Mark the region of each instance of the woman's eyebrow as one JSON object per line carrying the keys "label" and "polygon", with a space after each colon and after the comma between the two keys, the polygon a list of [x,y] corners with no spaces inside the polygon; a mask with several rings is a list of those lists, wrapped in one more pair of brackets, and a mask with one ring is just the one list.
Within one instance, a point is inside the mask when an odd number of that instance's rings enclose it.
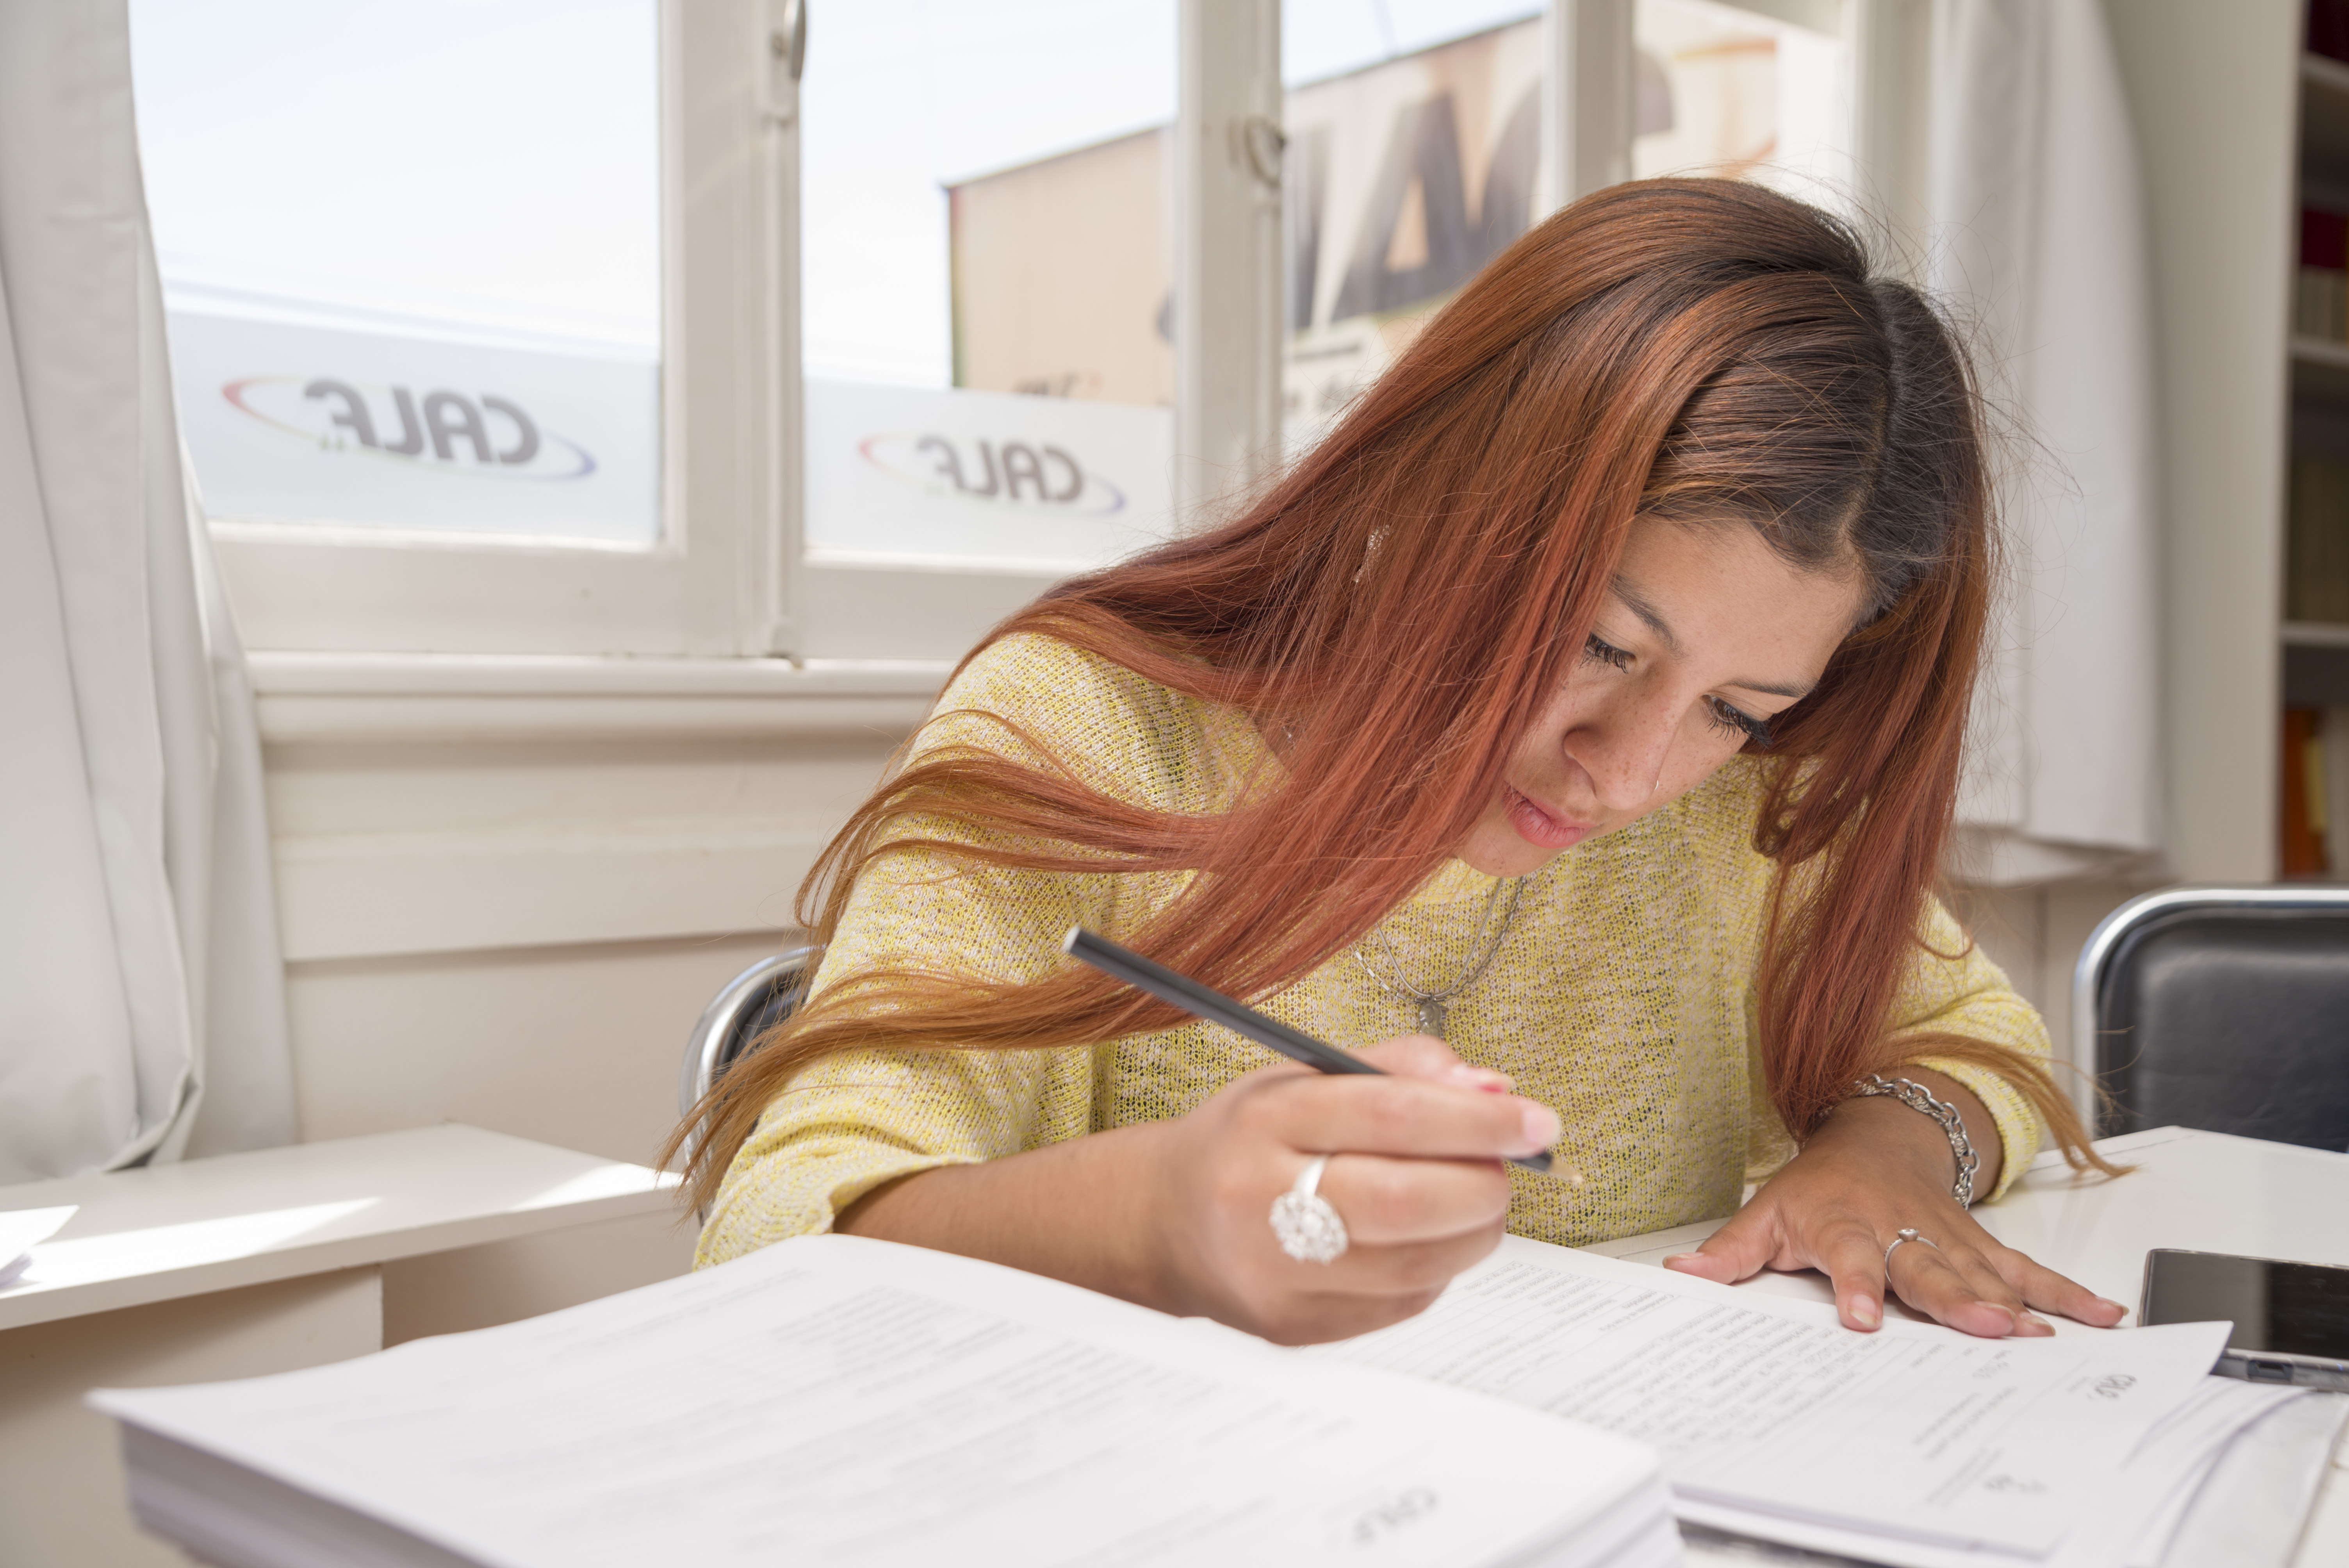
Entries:
{"label": "woman's eyebrow", "polygon": [[[1671,654],[1678,657],[1682,652],[1675,635],[1657,606],[1619,575],[1609,584],[1612,593],[1635,616],[1652,632]],[[1816,684],[1816,680],[1788,683],[1737,678],[1724,684],[1744,690],[1798,700],[1809,695]]]}
{"label": "woman's eyebrow", "polygon": [[1667,649],[1677,657],[1682,652],[1677,638],[1660,611],[1630,583],[1619,575],[1609,584],[1612,593],[1661,641]]}
{"label": "woman's eyebrow", "polygon": [[1809,695],[1816,688],[1816,681],[1791,683],[1771,683],[1741,678],[1725,683],[1744,690],[1770,695],[1780,696],[1798,700]]}

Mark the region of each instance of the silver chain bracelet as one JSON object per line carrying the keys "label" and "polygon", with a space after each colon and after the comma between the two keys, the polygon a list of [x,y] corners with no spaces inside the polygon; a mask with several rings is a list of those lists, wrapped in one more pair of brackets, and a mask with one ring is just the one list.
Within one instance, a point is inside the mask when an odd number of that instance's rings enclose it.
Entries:
{"label": "silver chain bracelet", "polygon": [[1962,1208],[1970,1209],[1973,1201],[1974,1177],[1981,1162],[1956,1107],[1933,1096],[1929,1089],[1909,1078],[1889,1079],[1872,1073],[1853,1085],[1850,1093],[1856,1098],[1889,1096],[1940,1124],[1956,1161],[1956,1176],[1951,1194]]}

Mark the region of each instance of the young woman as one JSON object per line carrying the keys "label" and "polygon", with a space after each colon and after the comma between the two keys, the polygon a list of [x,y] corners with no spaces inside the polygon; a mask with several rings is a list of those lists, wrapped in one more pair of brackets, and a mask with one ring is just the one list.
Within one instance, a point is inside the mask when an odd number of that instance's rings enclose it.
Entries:
{"label": "young woman", "polygon": [[[1700,180],[1616,186],[1542,223],[1468,285],[1322,443],[1234,521],[1058,588],[999,627],[963,665],[905,759],[836,838],[809,886],[829,892],[802,916],[824,947],[810,1005],[713,1092],[691,1179],[710,1212],[703,1263],[826,1227],[976,1254],[1291,1342],[1350,1336],[1414,1314],[1508,1230],[1571,1245],[1737,1213],[1679,1268],[1728,1281],[1767,1266],[1824,1269],[1848,1327],[1875,1328],[1887,1293],[1980,1336],[2052,1333],[2041,1312],[2111,1325],[2123,1310],[1994,1242],[1963,1203],[2004,1190],[2050,1130],[2076,1162],[2096,1162],[2046,1069],[2044,1026],[1934,900],[1993,566],[1977,398],[1950,331],[1912,288],[1868,274],[1861,246],[1832,218],[1760,187]],[[1065,959],[1060,939],[1078,922],[1386,1067],[1392,1077],[1317,1077]],[[1581,1184],[1501,1163],[1554,1142]]]}

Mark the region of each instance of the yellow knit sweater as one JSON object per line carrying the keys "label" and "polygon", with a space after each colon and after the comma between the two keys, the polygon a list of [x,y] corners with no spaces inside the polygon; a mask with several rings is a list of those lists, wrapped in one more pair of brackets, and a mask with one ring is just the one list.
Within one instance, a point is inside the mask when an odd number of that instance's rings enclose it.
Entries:
{"label": "yellow knit sweater", "polygon": [[[1566,851],[1526,882],[1516,916],[1487,971],[1450,1005],[1449,1042],[1466,1060],[1502,1070],[1563,1118],[1565,1152],[1588,1176],[1580,1188],[1514,1170],[1509,1230],[1557,1243],[1583,1244],[1731,1213],[1743,1190],[1790,1157],[1791,1139],[1764,1096],[1754,1041],[1754,975],[1773,864],[1752,848],[1761,769],[1741,757],[1678,800],[1617,832]],[[1279,1058],[1219,1027],[1198,1022],[1084,1047],[1012,1051],[853,1052],[819,1060],[774,1099],[730,1167],[700,1241],[698,1263],[714,1264],[786,1237],[830,1229],[838,1212],[883,1181],[938,1166],[982,1161],[1107,1128],[1185,1114],[1236,1076]],[[1187,698],[1054,640],[1022,635],[984,651],[944,695],[922,749],[954,741],[1030,757],[989,714],[1012,720],[1097,785],[1171,811],[1224,810],[1263,749],[1245,715]],[[814,987],[881,961],[910,961],[999,978],[1032,980],[1065,962],[1059,941],[1072,923],[1124,938],[1179,888],[1178,877],[973,869],[913,851],[877,861],[859,880]],[[1937,904],[1894,1006],[1896,1032],[1942,1031],[2046,1053],[2043,1022]],[[1426,991],[1446,987],[1480,953],[1493,880],[1452,861],[1383,920],[1373,956]],[[1347,952],[1257,1006],[1298,1029],[1351,1048],[1415,1028],[1413,1006]],[[2041,1132],[2026,1100],[1994,1074],[1919,1056],[1976,1091],[1996,1118],[2004,1150],[2000,1191],[2033,1159]],[[920,830],[943,836],[964,829],[926,821]]]}

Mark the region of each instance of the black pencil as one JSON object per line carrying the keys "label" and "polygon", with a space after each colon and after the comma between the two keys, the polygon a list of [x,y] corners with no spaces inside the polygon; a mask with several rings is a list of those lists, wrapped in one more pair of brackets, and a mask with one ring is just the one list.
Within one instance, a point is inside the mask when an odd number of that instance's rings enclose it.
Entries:
{"label": "black pencil", "polygon": [[[1385,1076],[1383,1070],[1339,1048],[1294,1029],[1200,983],[1147,959],[1081,926],[1072,926],[1063,940],[1064,951],[1116,978],[1207,1021],[1217,1024],[1322,1073]],[[1553,1168],[1553,1156],[1547,1150],[1510,1161],[1529,1171],[1547,1174]],[[1568,1178],[1578,1181],[1578,1171]]]}

